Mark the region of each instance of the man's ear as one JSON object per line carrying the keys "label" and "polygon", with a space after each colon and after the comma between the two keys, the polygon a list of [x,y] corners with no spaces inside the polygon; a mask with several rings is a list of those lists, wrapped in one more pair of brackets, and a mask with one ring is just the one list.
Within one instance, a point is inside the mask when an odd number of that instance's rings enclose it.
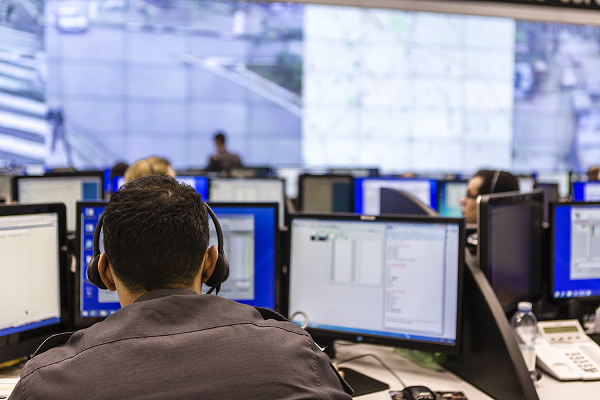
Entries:
{"label": "man's ear", "polygon": [[116,289],[115,281],[113,275],[112,268],[110,265],[108,258],[105,253],[101,253],[98,263],[98,269],[100,277],[102,281],[107,287],[109,291],[115,291]]}
{"label": "man's ear", "polygon": [[214,272],[215,267],[218,257],[218,252],[217,247],[214,245],[207,249],[204,255],[202,266],[202,273],[201,282],[205,284]]}

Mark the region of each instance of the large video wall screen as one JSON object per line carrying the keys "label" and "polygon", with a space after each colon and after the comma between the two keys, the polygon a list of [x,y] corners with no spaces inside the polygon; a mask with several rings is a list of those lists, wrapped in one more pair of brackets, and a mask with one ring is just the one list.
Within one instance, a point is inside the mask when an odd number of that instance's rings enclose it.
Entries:
{"label": "large video wall screen", "polygon": [[0,162],[72,164],[79,168],[106,167],[121,159],[129,162],[153,154],[169,157],[177,168],[204,166],[213,150],[212,135],[219,130],[227,132],[229,149],[239,153],[247,165],[304,164],[310,166],[379,166],[383,172],[434,171],[471,172],[481,167],[500,168],[521,172],[563,169],[583,170],[600,159],[600,27],[524,21],[504,18],[294,3],[274,3],[156,0],[137,1],[123,0],[81,1],[46,1],[42,18],[36,18],[19,2],[11,8],[7,20],[0,23],[0,49],[0,153]]}

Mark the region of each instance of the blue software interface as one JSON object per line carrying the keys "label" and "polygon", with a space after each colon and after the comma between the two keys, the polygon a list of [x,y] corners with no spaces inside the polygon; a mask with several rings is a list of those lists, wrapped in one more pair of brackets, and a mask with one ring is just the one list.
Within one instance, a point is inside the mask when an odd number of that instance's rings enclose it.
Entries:
{"label": "blue software interface", "polygon": [[[203,176],[177,176],[176,180],[181,183],[185,183],[189,185],[194,188],[197,192],[201,194],[204,199],[207,199],[208,187],[208,179]],[[113,178],[112,186],[113,184],[113,192],[117,191],[125,182],[125,176],[117,176]]]}
{"label": "blue software interface", "polygon": [[596,228],[600,228],[600,204],[574,204],[556,205],[554,209],[554,224],[552,228],[554,237],[553,268],[553,298],[594,297],[600,296],[600,231],[596,232]]}
{"label": "blue software interface", "polygon": [[[230,277],[221,287],[220,296],[251,305],[275,309],[275,243],[277,212],[275,207],[262,206],[254,207],[241,205],[232,207],[214,205],[212,208],[220,222],[223,232],[225,254],[230,266]],[[93,235],[100,215],[104,212],[104,207],[97,206],[93,207],[81,207],[81,233],[80,282],[81,288],[80,303],[81,317],[106,317],[121,308],[116,293],[99,289],[86,279],[87,266],[93,255]],[[211,244],[216,244],[216,234],[213,223],[209,221]],[[102,239],[99,250],[103,251]]]}
{"label": "blue software interface", "polygon": [[381,188],[386,188],[399,190],[407,192],[435,210],[437,206],[437,181],[428,179],[416,179],[388,177],[374,178],[355,178],[354,189],[355,193],[354,200],[354,210],[356,213],[370,215],[380,215]]}
{"label": "blue software interface", "polygon": [[593,181],[589,182],[573,182],[573,201],[600,201],[600,181]]}
{"label": "blue software interface", "polygon": [[[273,309],[275,308],[275,264],[276,260],[275,243],[277,227],[277,211],[275,207],[246,206],[240,204],[234,207],[230,206],[220,206],[216,203],[212,203],[211,207],[215,213],[222,228],[224,240],[223,244],[225,255],[230,267],[229,279],[222,284],[219,295],[226,298],[246,304]],[[217,245],[216,232],[213,224],[209,222],[210,234],[210,245]],[[202,289],[206,292],[208,288],[206,286]]]}
{"label": "blue software interface", "polygon": [[438,198],[437,209],[440,215],[446,217],[462,217],[462,207],[460,203],[461,198],[465,195],[467,191],[468,181],[441,181],[438,190]]}

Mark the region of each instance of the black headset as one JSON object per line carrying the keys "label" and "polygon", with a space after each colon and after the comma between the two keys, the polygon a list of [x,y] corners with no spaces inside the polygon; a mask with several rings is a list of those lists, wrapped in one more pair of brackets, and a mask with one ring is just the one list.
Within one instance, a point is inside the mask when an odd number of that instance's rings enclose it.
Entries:
{"label": "black headset", "polygon": [[[220,224],[212,209],[205,203],[204,203],[209,214],[213,222],[217,235],[218,258],[212,275],[205,284],[212,288],[208,291],[208,295],[215,290],[217,295],[219,293],[221,284],[227,280],[229,276],[229,265],[224,254],[223,247],[223,236]],[[99,274],[98,265],[100,254],[99,242],[101,230],[103,225],[104,212],[99,218],[94,234],[93,241],[93,254],[87,268],[87,279],[94,285],[101,289],[107,289]]]}
{"label": "black headset", "polygon": [[495,173],[494,174],[491,182],[490,189],[490,193],[494,193],[495,188],[497,185],[500,175],[501,171],[497,170],[493,172]]}

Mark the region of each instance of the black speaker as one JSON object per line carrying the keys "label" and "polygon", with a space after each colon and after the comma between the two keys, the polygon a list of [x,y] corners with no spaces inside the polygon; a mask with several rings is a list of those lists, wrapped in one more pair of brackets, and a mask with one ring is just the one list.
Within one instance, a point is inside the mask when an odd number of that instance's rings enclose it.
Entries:
{"label": "black speaker", "polygon": [[[205,284],[211,288],[208,293],[212,293],[215,289],[217,295],[221,284],[227,280],[229,276],[229,266],[224,254],[223,245],[223,236],[220,224],[212,209],[205,203],[204,204],[214,224],[217,235],[218,258],[212,275]],[[99,242],[101,230],[103,225],[104,213],[99,218],[94,234],[93,241],[93,254],[87,268],[87,279],[94,285],[101,289],[108,289],[101,279],[99,274],[98,265],[100,254]]]}

